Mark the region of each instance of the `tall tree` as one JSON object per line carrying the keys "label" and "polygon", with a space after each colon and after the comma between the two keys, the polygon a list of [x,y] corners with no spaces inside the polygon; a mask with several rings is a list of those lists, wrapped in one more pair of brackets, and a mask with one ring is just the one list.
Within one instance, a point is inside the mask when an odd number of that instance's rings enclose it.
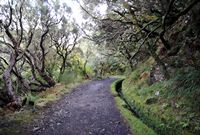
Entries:
{"label": "tall tree", "polygon": [[22,0],[18,1],[12,0],[7,2],[3,2],[0,9],[0,17],[1,15],[0,25],[1,31],[0,38],[1,50],[0,48],[1,58],[0,56],[2,66],[5,91],[5,95],[3,100],[7,103],[17,101],[18,99],[15,92],[16,91],[14,86],[13,81],[15,81],[20,84],[20,88],[26,91],[31,90],[37,91],[46,89],[48,87],[54,86],[56,82],[53,77],[49,74],[47,70],[46,61],[48,61],[47,56],[49,52],[53,52],[50,42],[51,42],[50,34],[53,29],[58,29],[62,31],[59,27],[62,19],[69,13],[69,7],[65,4],[61,5],[57,0],[56,2],[52,1],[44,2],[46,1],[36,1]]}
{"label": "tall tree", "polygon": [[61,75],[65,72],[67,65],[67,61],[68,57],[72,52],[75,48],[78,43],[79,34],[78,30],[75,25],[67,24],[64,18],[61,25],[61,28],[57,30],[53,31],[53,33],[51,35],[51,39],[56,50],[56,52],[61,59],[60,71],[60,75]]}

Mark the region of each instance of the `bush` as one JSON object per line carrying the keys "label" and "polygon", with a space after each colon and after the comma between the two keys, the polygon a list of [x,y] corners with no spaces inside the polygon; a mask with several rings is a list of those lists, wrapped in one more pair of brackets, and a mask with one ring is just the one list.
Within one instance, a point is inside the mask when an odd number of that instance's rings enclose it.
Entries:
{"label": "bush", "polygon": [[[127,76],[122,85],[122,93],[125,100],[131,107],[136,113],[144,123],[153,128],[158,134],[165,135],[183,135],[190,134],[189,131],[195,134],[200,132],[199,123],[200,119],[199,114],[199,105],[200,107],[198,96],[199,98],[200,80],[200,71],[196,70],[182,70],[176,71],[174,76],[169,80],[155,83],[149,86],[147,81],[149,79],[143,79],[145,80],[140,79],[140,75],[144,72],[148,72],[149,68],[143,67],[148,65],[148,67],[152,66],[147,64],[143,63],[138,66],[136,70],[132,72],[133,73]],[[146,104],[148,100],[152,100],[156,101],[149,104]]]}
{"label": "bush", "polygon": [[82,76],[74,71],[68,71],[70,70],[66,71],[61,75],[59,77],[59,82],[61,82],[67,84],[68,84],[81,81],[82,80]]}

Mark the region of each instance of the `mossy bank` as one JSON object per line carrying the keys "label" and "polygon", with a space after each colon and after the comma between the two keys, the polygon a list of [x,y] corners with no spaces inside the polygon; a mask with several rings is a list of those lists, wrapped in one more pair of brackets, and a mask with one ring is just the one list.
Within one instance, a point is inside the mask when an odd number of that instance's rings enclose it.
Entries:
{"label": "mossy bank", "polygon": [[[129,75],[123,81],[121,90],[121,94],[124,100],[142,121],[147,125],[153,129],[157,134],[162,135],[198,135],[200,132],[200,126],[199,99],[197,98],[199,94],[198,90],[200,87],[198,83],[200,74],[199,72],[191,68],[186,69],[178,69],[174,70],[174,74],[172,74],[169,80],[158,81],[150,84],[150,72],[155,63],[153,59],[151,58],[146,61],[139,64],[137,68]],[[119,105],[119,99],[117,96],[116,99]],[[135,119],[135,116],[127,116]],[[134,125],[134,121],[132,124]]]}
{"label": "mossy bank", "polygon": [[122,79],[120,79],[112,83],[111,87],[111,91],[115,99],[116,105],[118,109],[119,109],[121,114],[124,118],[128,124],[133,135],[156,135],[156,133],[150,128],[146,125],[139,119],[135,116],[134,115],[128,108],[128,107],[122,98],[120,97],[118,92],[117,91],[119,87],[118,85],[120,85],[120,82],[124,80]]}

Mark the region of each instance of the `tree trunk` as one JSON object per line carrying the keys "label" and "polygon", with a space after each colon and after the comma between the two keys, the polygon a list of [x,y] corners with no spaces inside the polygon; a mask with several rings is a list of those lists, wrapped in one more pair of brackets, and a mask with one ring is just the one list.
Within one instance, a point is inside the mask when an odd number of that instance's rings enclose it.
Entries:
{"label": "tree trunk", "polygon": [[28,81],[24,78],[23,77],[20,71],[15,67],[15,70],[12,70],[12,71],[16,77],[17,77],[19,82],[22,87],[22,89],[26,91],[31,90],[30,86]]}
{"label": "tree trunk", "polygon": [[18,53],[18,49],[20,45],[19,41],[18,43],[17,41],[10,32],[9,29],[9,24],[8,26],[4,26],[6,35],[8,36],[13,45],[13,49],[15,49],[11,51],[10,58],[7,69],[5,70],[3,74],[3,78],[5,85],[7,99],[7,103],[12,102],[16,102],[16,104],[19,104],[19,100],[18,102],[17,99],[14,93],[14,91],[12,81],[12,71],[17,61]]}
{"label": "tree trunk", "polygon": [[53,78],[48,75],[46,74],[48,73],[43,72],[41,75],[41,76],[46,82],[47,80],[47,82],[51,88],[53,86],[56,84]]}
{"label": "tree trunk", "polygon": [[[41,66],[43,67],[41,68],[37,65],[37,61],[34,55],[35,54],[32,54],[28,51],[31,57],[27,54],[25,54],[25,55],[29,62],[28,62],[31,67],[32,71],[32,73],[35,79],[44,87],[51,87],[55,85],[56,83],[53,78],[49,76],[45,70],[45,66]],[[43,79],[49,84],[47,85],[43,83],[39,80],[37,80],[35,72],[35,68],[36,70],[42,78]],[[32,58],[33,58],[33,64],[32,62],[31,56]],[[43,59],[44,61],[44,58]]]}
{"label": "tree trunk", "polygon": [[166,80],[167,78],[167,81],[170,77],[164,62],[162,62],[158,55],[155,53],[152,54],[152,55],[155,60],[158,64],[159,65],[160,65],[162,69],[161,70],[161,71],[163,74]]}
{"label": "tree trunk", "polygon": [[7,97],[7,99],[6,99],[8,103],[11,102],[15,101],[16,99],[15,95],[13,91],[14,91],[13,88],[12,81],[11,77],[12,79],[12,70],[15,65],[16,61],[16,52],[12,52],[11,55],[8,68],[4,71],[3,75],[3,79],[5,84],[6,93]]}
{"label": "tree trunk", "polygon": [[65,56],[62,57],[62,63],[60,69],[58,82],[60,82],[60,78],[62,74],[64,74],[66,67],[67,54],[66,52]]}
{"label": "tree trunk", "polygon": [[41,71],[38,67],[37,70],[40,76],[48,83],[48,87],[51,87],[55,85],[56,83],[53,78],[48,75],[47,74],[45,71]]}
{"label": "tree trunk", "polygon": [[163,71],[161,71],[163,74],[166,80],[167,78],[167,81],[170,77],[169,73],[168,72],[164,62],[163,62],[152,48],[152,45],[151,47],[149,43],[147,44],[149,49],[148,49],[151,55],[155,60],[158,64],[159,65],[160,65],[162,69],[161,70]]}
{"label": "tree trunk", "polygon": [[61,65],[60,70],[60,75],[62,75],[65,71],[65,69],[66,59],[64,59]]}

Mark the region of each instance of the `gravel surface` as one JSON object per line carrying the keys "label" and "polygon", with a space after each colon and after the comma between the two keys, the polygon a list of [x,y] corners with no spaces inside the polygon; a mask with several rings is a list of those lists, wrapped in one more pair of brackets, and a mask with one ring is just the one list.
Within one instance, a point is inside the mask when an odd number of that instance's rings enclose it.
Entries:
{"label": "gravel surface", "polygon": [[24,127],[25,130],[20,133],[20,135],[131,135],[128,127],[124,121],[115,105],[115,102],[109,90],[111,83],[116,79],[108,78],[103,80],[92,81],[81,85],[74,89],[72,93],[68,94],[55,103],[48,107],[42,114],[43,118],[39,120],[33,122],[33,124],[28,127]]}

